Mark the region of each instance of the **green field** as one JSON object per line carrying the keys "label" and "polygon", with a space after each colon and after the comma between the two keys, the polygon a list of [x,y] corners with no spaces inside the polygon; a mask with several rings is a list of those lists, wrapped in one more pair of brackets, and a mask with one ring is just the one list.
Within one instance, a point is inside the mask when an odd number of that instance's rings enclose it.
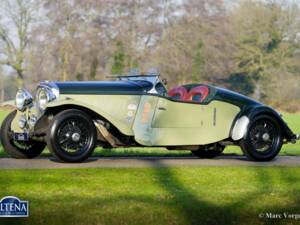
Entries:
{"label": "green field", "polygon": [[2,111],[4,110],[0,111],[0,124],[2,122],[5,117],[8,113],[8,111]]}
{"label": "green field", "polygon": [[[163,148],[127,148],[111,149],[107,149],[97,148],[94,153],[94,155],[99,157],[104,156],[104,157],[125,156],[189,156],[191,155],[190,151],[169,151]],[[300,133],[300,114],[289,114],[285,113],[284,116],[285,120],[287,121],[289,125],[295,133]],[[281,151],[279,155],[300,155],[300,141],[296,144],[289,144],[284,146]],[[232,146],[225,149],[224,154],[238,154],[238,155],[242,154],[240,148]],[[6,111],[0,111],[0,124],[8,112]],[[0,144],[0,157],[8,156],[3,152],[3,149]],[[49,156],[50,154],[47,149],[43,152],[43,156]]]}
{"label": "green field", "polygon": [[295,224],[300,220],[288,219],[275,220],[269,219],[261,219],[258,215],[262,213],[300,213],[300,172],[299,168],[276,167],[272,168],[252,167],[200,167],[195,168],[101,169],[72,169],[50,170],[0,170],[0,196],[15,195],[30,202],[30,217],[26,219],[0,219],[0,224],[32,224],[53,224],[58,225],[63,224],[86,225],[101,224],[118,225],[122,224],[135,225],[144,225],[151,224],[156,225],[193,224],[197,225],[214,224]]}

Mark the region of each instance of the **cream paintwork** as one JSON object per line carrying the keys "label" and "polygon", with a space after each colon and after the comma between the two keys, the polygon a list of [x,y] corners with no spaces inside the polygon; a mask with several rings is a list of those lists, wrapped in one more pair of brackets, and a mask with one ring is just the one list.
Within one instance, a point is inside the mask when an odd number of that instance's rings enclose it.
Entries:
{"label": "cream paintwork", "polygon": [[[201,145],[213,143],[223,140],[229,137],[232,124],[235,118],[240,111],[240,108],[231,104],[219,101],[213,101],[207,105],[192,104],[172,101],[164,98],[159,98],[155,96],[143,96],[140,105],[135,121],[134,126],[135,139],[139,143],[146,146],[165,146],[188,145]],[[151,104],[151,109],[148,113],[149,121],[143,123],[144,106],[146,104]],[[214,125],[214,114],[215,112],[216,119]]]}
{"label": "cream paintwork", "polygon": [[[124,134],[130,136],[134,135],[132,128],[135,116],[140,100],[141,96],[137,95],[61,95],[58,101],[51,102],[47,104],[47,108],[50,108],[65,105],[75,105],[85,107],[97,113],[103,117],[120,130]],[[18,120],[21,115],[29,115],[33,113],[37,116],[36,107],[31,107],[33,108],[28,109],[23,113],[18,111],[16,116],[12,122],[11,128],[14,132],[18,132],[22,133],[25,130],[20,129],[18,125]],[[133,106],[136,105],[136,107]]]}
{"label": "cream paintwork", "polygon": [[[166,98],[150,95],[61,95],[59,100],[54,102],[48,103],[47,107],[50,108],[65,105],[75,105],[85,107],[96,112],[103,117],[120,130],[124,134],[130,136],[134,136],[136,141],[140,144],[146,146],[165,146],[188,145],[201,145],[218,142],[229,137],[230,130],[233,122],[240,110],[238,107],[231,104],[219,101],[213,101],[207,105],[194,104],[172,101]],[[23,113],[19,112],[12,123],[12,130],[15,132],[23,132],[18,125],[18,120],[21,115],[25,114],[28,118],[33,112],[36,116],[35,106]],[[214,116],[217,118],[214,125]]]}
{"label": "cream paintwork", "polygon": [[130,108],[128,110],[128,106],[136,105],[138,109],[141,96],[137,95],[61,95],[59,101],[53,102],[47,105],[49,108],[58,106],[71,104],[80,106],[85,107],[97,113],[103,117],[111,123],[116,127],[124,134],[130,136],[134,136],[132,128],[135,115],[137,111]]}
{"label": "cream paintwork", "polygon": [[22,133],[25,131],[19,127],[18,122],[20,117],[22,116],[26,116],[27,117],[26,115],[27,115],[28,110],[27,110],[24,112],[17,111],[17,113],[11,124],[11,130],[15,132],[16,133]]}
{"label": "cream paintwork", "polygon": [[[141,99],[140,104],[137,112],[133,126],[133,130],[135,135],[135,139],[139,144],[147,146],[152,146],[153,140],[153,130],[151,126],[152,120],[154,115],[157,102],[159,98],[155,96],[147,96],[145,95],[141,97]],[[148,105],[146,104],[150,105],[150,109],[149,112],[145,111],[145,105]]]}

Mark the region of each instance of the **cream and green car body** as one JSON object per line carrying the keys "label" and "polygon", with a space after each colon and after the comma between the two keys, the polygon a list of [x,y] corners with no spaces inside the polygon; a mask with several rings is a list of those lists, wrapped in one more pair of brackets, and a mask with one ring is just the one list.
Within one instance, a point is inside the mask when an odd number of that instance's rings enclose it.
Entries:
{"label": "cream and green car body", "polygon": [[[18,110],[11,123],[11,134],[18,134],[28,133],[30,139],[44,143],[52,119],[62,111],[73,109],[81,111],[88,115],[95,125],[98,145],[109,147],[129,146],[166,147],[170,149],[178,149],[195,151],[204,146],[210,146],[234,144],[238,144],[246,135],[249,125],[253,119],[260,115],[267,115],[275,120],[280,127],[283,142],[295,142],[298,137],[289,128],[278,113],[273,109],[247,97],[225,89],[209,86],[210,92],[206,100],[202,102],[183,101],[169,97],[166,90],[158,76],[140,77],[122,77],[114,81],[88,82],[43,82],[38,86],[37,93],[41,90],[52,93],[41,110],[38,94],[36,100],[29,103],[23,111]],[[185,85],[189,89],[200,84]],[[20,126],[20,121],[27,124]]]}

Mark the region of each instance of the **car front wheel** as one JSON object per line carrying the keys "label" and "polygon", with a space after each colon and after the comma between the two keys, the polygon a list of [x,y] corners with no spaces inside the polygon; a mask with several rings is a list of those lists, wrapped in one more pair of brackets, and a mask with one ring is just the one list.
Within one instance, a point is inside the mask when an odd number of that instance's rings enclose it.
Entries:
{"label": "car front wheel", "polygon": [[44,149],[46,145],[45,143],[32,140],[26,141],[18,141],[14,140],[11,129],[11,124],[16,115],[16,111],[13,111],[6,117],[1,126],[0,134],[1,144],[3,145],[4,151],[14,158],[23,159],[28,159],[36,157],[41,154],[41,153]]}
{"label": "car front wheel", "polygon": [[47,135],[47,145],[49,149],[54,156],[60,160],[67,162],[81,162],[85,160],[92,154],[95,147],[96,139],[96,129],[90,117],[85,113],[79,110],[67,110],[61,112],[54,117],[50,125]]}
{"label": "car front wheel", "polygon": [[271,117],[266,115],[261,115],[263,116],[259,116],[249,123],[248,130],[244,138],[240,142],[241,149],[248,158],[255,161],[268,161],[273,159],[278,154],[281,149],[283,142],[282,134],[279,123],[275,119]]}

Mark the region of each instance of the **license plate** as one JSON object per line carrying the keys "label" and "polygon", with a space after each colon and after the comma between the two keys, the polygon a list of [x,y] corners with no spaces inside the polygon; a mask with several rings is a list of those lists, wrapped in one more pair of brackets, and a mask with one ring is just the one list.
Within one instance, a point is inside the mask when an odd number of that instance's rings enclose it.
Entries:
{"label": "license plate", "polygon": [[29,134],[27,133],[14,133],[14,140],[19,141],[28,141],[29,139]]}

